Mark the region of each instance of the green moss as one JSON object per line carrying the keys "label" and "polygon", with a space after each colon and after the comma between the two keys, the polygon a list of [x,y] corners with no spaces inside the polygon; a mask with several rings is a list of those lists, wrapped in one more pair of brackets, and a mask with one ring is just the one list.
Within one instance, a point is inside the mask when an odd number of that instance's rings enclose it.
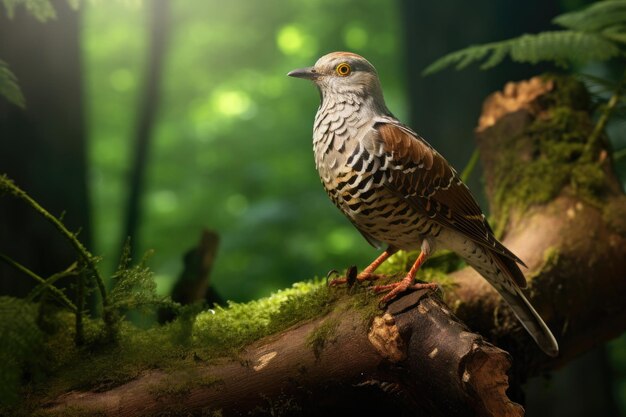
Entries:
{"label": "green moss", "polygon": [[238,349],[251,342],[267,335],[273,334],[303,320],[310,319],[327,313],[330,309],[335,293],[330,291],[324,280],[313,280],[315,281],[297,283],[291,288],[279,291],[269,297],[242,304],[230,302],[226,308],[221,307],[201,313],[196,320],[193,333],[194,343],[206,346],[211,346],[216,352],[222,352],[234,349]]}
{"label": "green moss", "polygon": [[543,107],[568,107],[575,110],[589,111],[592,102],[590,94],[582,83],[570,76],[557,73],[546,73],[540,77],[546,81],[551,80],[557,83],[557,88],[545,94],[541,97]]}
{"label": "green moss", "polygon": [[609,228],[622,236],[626,236],[626,213],[624,213],[624,208],[626,205],[626,196],[621,196],[618,198],[613,199],[603,207],[603,219]]}
{"label": "green moss", "polygon": [[550,268],[554,267],[558,263],[560,255],[558,248],[554,247],[549,247],[544,251],[543,258],[543,268],[547,267]]}
{"label": "green moss", "polygon": [[[159,369],[166,373],[165,379],[150,389],[155,397],[184,396],[196,387],[206,387],[221,382],[208,376],[199,375],[196,370],[198,361],[207,361],[226,354],[237,354],[241,348],[255,340],[280,331],[297,323],[327,314],[337,299],[349,292],[351,298],[339,308],[355,308],[363,313],[364,324],[381,313],[379,306],[380,296],[373,294],[364,286],[329,288],[324,280],[317,280],[295,284],[292,288],[280,291],[269,297],[243,304],[233,303],[195,314],[182,312],[178,319],[168,324],[146,329],[140,329],[125,321],[119,323],[119,333],[114,343],[103,337],[106,333],[101,320],[85,320],[86,346],[76,347],[74,342],[73,314],[59,313],[48,317],[48,327],[55,330],[47,338],[44,345],[50,364],[50,377],[40,384],[31,385],[29,397],[46,401],[70,390],[105,391],[134,379],[149,369]],[[318,356],[333,338],[340,321],[329,316],[307,337],[307,342]],[[429,279],[444,273],[434,274],[425,269],[423,277]],[[33,410],[38,408],[36,402],[28,405]]]}
{"label": "green moss", "polygon": [[[585,146],[594,126],[590,117],[589,96],[581,83],[571,78],[560,76],[551,76],[555,83],[555,88],[543,97],[543,101],[550,106],[546,112],[538,116],[530,126],[518,137],[502,138],[503,144],[499,147],[500,153],[495,162],[493,175],[496,181],[494,192],[495,222],[497,226],[496,234],[500,235],[507,223],[508,217],[513,208],[522,211],[532,205],[546,203],[555,197],[564,189],[596,206],[600,206],[605,192],[605,178],[601,166],[592,159],[585,157]],[[524,163],[520,161],[520,154],[527,158]]]}
{"label": "green moss", "polygon": [[525,276],[530,283],[537,275],[544,275],[548,272],[554,269],[559,263],[561,259],[560,253],[558,248],[554,247],[549,247],[544,251],[543,256],[543,261],[540,267],[532,274]]}
{"label": "green moss", "polygon": [[[279,331],[300,321],[327,313],[331,305],[332,296],[323,280],[295,284],[292,288],[280,291],[269,297],[243,304],[234,303],[198,314],[183,320],[179,319],[169,324],[148,329],[139,329],[127,322],[121,322],[117,343],[82,349],[75,348],[72,342],[74,328],[67,326],[47,343],[59,370],[58,377],[49,382],[46,391],[50,395],[73,389],[106,390],[132,380],[148,369],[162,369],[168,371],[191,369],[197,360],[207,360],[232,352],[259,338]],[[189,335],[189,320],[193,320],[193,330]],[[176,389],[198,382],[189,381]],[[86,328],[93,327],[88,320]],[[97,334],[97,325],[91,332]]]}
{"label": "green moss", "polygon": [[345,307],[359,312],[362,318],[362,325],[368,327],[373,319],[373,318],[382,314],[380,303],[380,299],[381,295],[375,294],[366,287],[361,287],[356,293],[351,296],[350,303],[347,303]]}
{"label": "green moss", "polygon": [[327,343],[334,340],[339,323],[338,318],[327,318],[307,335],[306,344],[312,349],[317,359],[320,355]]}

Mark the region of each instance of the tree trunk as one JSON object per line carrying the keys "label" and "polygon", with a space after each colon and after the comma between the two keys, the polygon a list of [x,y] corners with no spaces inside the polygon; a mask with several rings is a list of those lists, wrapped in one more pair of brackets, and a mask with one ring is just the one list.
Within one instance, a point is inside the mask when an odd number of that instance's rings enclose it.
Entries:
{"label": "tree trunk", "polygon": [[[0,13],[0,58],[7,62],[16,75],[26,99],[27,108],[23,110],[0,98],[0,173],[6,173],[56,216],[65,213],[64,222],[71,230],[80,231],[80,239],[88,248],[91,243],[89,206],[86,169],[86,135],[83,113],[81,64],[79,38],[79,14],[69,8],[66,0],[54,1],[58,19],[43,23],[39,22],[22,8],[17,8],[15,19],[8,19],[5,13]],[[0,203],[0,251],[25,265],[42,276],[47,276],[64,269],[75,259],[73,250],[52,226],[15,199],[3,199]],[[24,297],[35,283],[0,262],[0,293]]]}
{"label": "tree trunk", "polygon": [[[575,357],[626,330],[626,256],[626,198],[614,177],[606,149],[593,149],[593,162],[583,162],[581,154],[567,156],[562,163],[548,163],[546,172],[535,173],[535,166],[550,158],[554,149],[544,147],[551,137],[562,149],[564,140],[557,130],[564,125],[555,122],[569,110],[585,139],[592,128],[587,107],[579,103],[580,88],[558,80],[544,81],[537,78],[528,83],[511,84],[486,102],[477,137],[487,177],[487,193],[502,224],[506,224],[504,242],[527,263],[528,297],[560,341],[561,353],[556,359],[542,353],[487,282],[469,267],[451,274],[454,284],[444,290],[445,305],[436,295],[420,291],[406,294],[369,320],[355,307],[349,290],[339,297],[329,314],[304,321],[282,332],[252,343],[236,356],[198,364],[191,373],[151,369],[133,381],[106,391],[68,392],[46,405],[45,413],[62,413],[70,409],[112,416],[171,414],[208,415],[359,415],[390,412],[400,415],[456,416],[521,416],[525,411],[507,396],[509,366],[512,395],[519,396],[519,387],[525,379],[561,367]],[[551,183],[550,193],[530,187],[519,201],[510,197],[517,191],[507,185],[518,167],[531,167],[523,181],[550,181],[560,177],[562,182]],[[583,183],[579,173],[598,174],[597,183]],[[577,149],[578,137],[567,143]],[[584,194],[592,188],[596,195]]]}
{"label": "tree trunk", "polygon": [[167,47],[167,42],[170,26],[170,0],[153,0],[146,5],[150,11],[150,21],[149,25],[150,33],[149,39],[150,45],[143,78],[145,82],[142,93],[139,110],[137,124],[135,129],[133,158],[129,182],[128,196],[126,205],[124,233],[121,240],[123,242],[130,238],[130,256],[134,257],[137,246],[137,232],[142,219],[141,200],[145,186],[146,169],[153,135],[154,121],[158,111],[160,99],[160,86],[162,79],[164,57]]}

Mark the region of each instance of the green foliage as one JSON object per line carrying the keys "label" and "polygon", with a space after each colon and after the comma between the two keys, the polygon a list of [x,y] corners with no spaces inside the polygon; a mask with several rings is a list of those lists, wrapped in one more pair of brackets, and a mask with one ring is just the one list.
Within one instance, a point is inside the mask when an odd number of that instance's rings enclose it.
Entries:
{"label": "green foliage", "polygon": [[56,12],[49,0],[2,0],[6,10],[7,14],[12,19],[18,6],[24,6],[28,12],[38,20],[42,22],[56,18]]}
{"label": "green foliage", "polygon": [[591,61],[604,61],[623,54],[619,47],[610,40],[596,34],[565,30],[545,32],[537,34],[526,34],[514,39],[482,45],[476,45],[447,55],[436,61],[424,70],[425,75],[436,73],[448,67],[453,66],[458,70],[465,68],[475,62],[484,61],[479,68],[488,69],[500,64],[508,56],[515,62],[536,64],[541,61],[551,61],[561,66],[566,66],[568,62],[584,63]]}
{"label": "green foliage", "polygon": [[169,297],[159,296],[156,291],[156,284],[154,280],[154,274],[147,265],[147,261],[151,255],[149,251],[139,263],[133,266],[130,265],[129,248],[128,244],[126,244],[117,270],[112,278],[113,285],[109,293],[109,309],[116,312],[118,315],[130,310],[139,310],[145,312],[150,312],[155,308],[161,306],[174,307],[174,303],[170,302]]}
{"label": "green foliage", "polygon": [[[513,208],[521,212],[533,204],[540,204],[550,201],[564,188],[591,204],[600,207],[605,191],[606,183],[602,167],[593,160],[587,158],[588,139],[594,127],[589,115],[590,107],[589,98],[583,85],[573,78],[562,76],[552,76],[555,87],[544,99],[554,103],[549,112],[535,120],[522,134],[530,140],[531,151],[527,149],[529,141],[521,141],[519,137],[502,138],[499,157],[494,168],[494,176],[498,181],[495,187],[494,206],[499,209],[495,214],[498,235],[506,225],[508,217]],[[519,159],[520,153],[530,154],[531,158],[524,164],[512,163]]]}
{"label": "green foliage", "polygon": [[436,61],[424,70],[424,74],[431,74],[452,66],[458,69],[462,69],[473,63],[482,61],[481,69],[492,68],[500,63],[508,56],[514,61],[534,64],[543,61],[549,61],[563,67],[571,63],[585,63],[591,61],[607,61],[612,58],[625,56],[623,48],[626,43],[626,0],[614,0],[597,2],[582,10],[557,16],[552,22],[570,30],[550,31],[533,34],[527,34],[508,40],[481,45],[475,45],[447,55]]}
{"label": "green foliage", "polygon": [[41,348],[43,340],[43,334],[37,325],[37,305],[20,299],[0,295],[0,406],[10,405],[18,400],[18,390],[23,382],[24,373],[28,371],[32,374],[41,363]]}
{"label": "green foliage", "polygon": [[314,355],[318,358],[328,343],[332,341],[337,332],[339,321],[335,318],[325,320],[307,335],[306,343],[313,349]]}
{"label": "green foliage", "polygon": [[[189,375],[178,387],[170,388],[166,385],[154,387],[155,395],[170,395],[198,386],[212,385],[220,382],[213,377],[197,375],[197,364],[227,354],[235,354],[246,344],[265,336],[282,330],[299,321],[326,314],[333,296],[323,280],[316,280],[296,284],[291,288],[280,291],[269,297],[244,304],[229,302],[229,306],[201,312],[201,306],[187,306],[180,309],[178,317],[170,323],[145,329],[139,328],[127,321],[119,321],[118,336],[114,343],[103,344],[105,329],[101,320],[85,319],[86,346],[81,347],[73,345],[74,329],[71,325],[73,316],[63,312],[46,316],[55,330],[43,335],[34,323],[36,308],[33,304],[25,318],[30,326],[17,325],[15,320],[5,320],[12,324],[6,327],[21,338],[33,332],[38,335],[37,344],[31,337],[23,343],[24,357],[32,356],[33,348],[40,349],[34,357],[43,356],[49,359],[47,372],[49,377],[40,384],[31,386],[32,392],[41,394],[42,400],[51,399],[69,390],[106,390],[130,381],[149,369],[160,369],[168,373],[176,373],[179,381],[181,372]],[[15,304],[7,304],[7,314],[14,314],[16,310]],[[326,338],[332,337],[329,326],[324,327]],[[21,368],[15,368],[13,375],[22,373]],[[16,386],[12,386],[11,395],[16,396]],[[37,404],[33,401],[29,406],[37,408]],[[321,343],[319,334],[316,343]],[[0,408],[0,414],[7,410]]]}
{"label": "green foliage", "polygon": [[201,345],[211,346],[218,352],[238,349],[250,342],[266,335],[272,334],[300,321],[327,313],[330,307],[331,295],[325,281],[321,280],[296,283],[290,288],[278,291],[268,297],[244,303],[228,302],[227,307],[217,307],[213,310],[205,311],[197,316],[194,331],[194,340]]}
{"label": "green foliage", "polygon": [[[57,230],[71,245],[77,254],[80,273],[76,274],[77,278],[76,314],[76,334],[77,342],[82,343],[83,339],[82,323],[83,319],[83,306],[86,294],[89,290],[86,285],[94,281],[99,291],[104,321],[109,330],[109,334],[113,335],[111,310],[108,306],[107,294],[103,279],[97,266],[99,258],[90,253],[80,241],[75,233],[71,232],[60,219],[54,216],[5,175],[0,175],[0,192],[7,193],[21,200],[43,218],[54,226]],[[53,291],[64,301],[62,292],[58,289],[53,290],[54,286],[48,281],[53,281],[54,276],[45,280],[26,268],[13,261],[9,261],[16,267],[37,280]],[[71,303],[64,302],[69,308],[73,309]],[[71,267],[59,274],[66,274]],[[11,258],[3,257],[5,261]]]}
{"label": "green foliage", "polygon": [[0,60],[0,95],[4,96],[10,102],[22,108],[25,108],[25,100],[17,82],[17,79],[4,61]]}
{"label": "green foliage", "polygon": [[[136,340],[122,334],[130,327],[121,319],[128,310],[152,311],[159,306],[177,307],[166,297],[157,295],[153,274],[146,265],[147,255],[137,265],[131,266],[127,244],[123,253],[119,267],[112,280],[113,286],[109,294],[105,291],[97,266],[97,259],[78,240],[76,234],[70,232],[60,220],[52,215],[5,175],[0,175],[0,192],[9,194],[22,200],[44,218],[51,222],[56,228],[75,248],[78,260],[64,270],[44,279],[2,253],[0,259],[39,282],[39,286],[34,289],[26,300],[22,300],[0,296],[0,362],[2,369],[0,380],[0,405],[4,406],[16,400],[23,373],[27,371],[32,375],[34,368],[40,361],[42,349],[57,360],[49,367],[48,373],[60,364],[64,364],[81,354],[67,336],[70,332],[78,345],[85,345],[91,348],[101,348],[106,345],[113,346],[113,351],[125,350],[120,340],[131,341],[132,347],[123,352],[134,360],[128,366],[133,369],[137,366],[150,366],[132,355],[137,349],[148,348],[141,343],[145,338]],[[191,338],[192,321],[198,311],[190,308],[183,311],[180,320],[167,327],[171,330],[165,332],[171,342],[158,345],[163,349]],[[101,289],[102,319],[94,320],[83,316],[84,300],[94,285]],[[76,300],[73,304],[62,291],[55,287],[55,282],[62,277],[74,277],[76,284]],[[46,297],[42,297],[48,291],[65,307],[73,313],[68,317],[46,307]],[[162,352],[146,356],[146,360],[161,358],[164,353],[153,347],[154,338],[149,338],[152,350]],[[39,326],[53,331],[45,350],[44,336]],[[124,375],[133,375],[130,370],[117,370]],[[39,304],[27,301],[39,298]]]}
{"label": "green foliage", "polygon": [[[49,20],[56,19],[57,15],[54,7],[49,0],[2,0],[9,18],[13,18],[15,14],[15,10],[20,6],[24,6],[27,11],[34,17],[41,22],[45,22]],[[73,9],[77,10],[83,0],[67,0],[68,5]]]}
{"label": "green foliage", "polygon": [[[167,294],[180,268],[180,253],[194,244],[203,226],[214,230],[220,235],[220,245],[210,280],[222,298],[241,301],[264,297],[299,280],[326,273],[330,268],[345,269],[347,261],[364,267],[377,254],[326,197],[312,162],[311,129],[319,97],[314,87],[285,76],[290,69],[313,64],[319,56],[332,50],[349,50],[366,55],[378,69],[384,85],[386,101],[395,114],[403,118],[406,103],[403,88],[404,73],[397,1],[381,7],[379,0],[352,1],[287,0],[280,2],[221,2],[172,2],[173,25],[163,75],[159,116],[155,123],[143,206],[145,215],[137,245],[139,254],[154,248],[156,255],[151,262],[160,294]],[[84,52],[86,109],[90,128],[89,157],[96,252],[104,254],[103,271],[115,270],[120,241],[130,144],[136,119],[135,104],[141,91],[147,41],[144,8],[124,6],[113,0],[83,7],[84,28],[82,42]]]}
{"label": "green foliage", "polygon": [[626,1],[608,0],[610,1],[601,1],[593,3],[583,10],[566,13],[556,17],[552,22],[556,24],[569,29],[588,32],[599,32],[604,34],[605,31],[615,32],[624,28],[624,24],[626,21]]}

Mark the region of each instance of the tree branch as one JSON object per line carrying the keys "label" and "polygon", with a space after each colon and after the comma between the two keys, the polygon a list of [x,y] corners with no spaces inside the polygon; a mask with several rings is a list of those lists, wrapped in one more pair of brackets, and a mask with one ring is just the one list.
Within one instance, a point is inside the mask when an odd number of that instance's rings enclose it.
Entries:
{"label": "tree branch", "polygon": [[[491,286],[470,267],[451,274],[455,284],[444,293],[445,304],[433,294],[418,291],[406,295],[372,316],[355,307],[350,290],[338,297],[329,314],[300,323],[280,333],[255,342],[237,355],[199,364],[190,371],[170,372],[152,369],[131,382],[103,392],[70,392],[48,403],[46,413],[61,414],[71,409],[111,416],[150,415],[169,413],[240,415],[359,415],[385,413],[443,416],[522,416],[524,409],[507,398],[508,372],[514,357],[511,375],[516,389],[525,378],[561,366],[580,353],[623,332],[626,327],[626,256],[626,200],[604,150],[597,161],[581,161],[589,129],[593,129],[588,108],[575,102],[576,88],[567,90],[561,82],[536,79],[528,83],[513,84],[487,101],[477,134],[481,157],[486,170],[487,194],[504,234],[504,243],[528,264],[529,298],[556,335],[561,347],[561,356],[551,359],[538,349]],[[571,137],[573,119],[579,121],[580,136]],[[554,157],[554,143],[567,157]],[[510,352],[512,356],[490,343],[476,333]]]}

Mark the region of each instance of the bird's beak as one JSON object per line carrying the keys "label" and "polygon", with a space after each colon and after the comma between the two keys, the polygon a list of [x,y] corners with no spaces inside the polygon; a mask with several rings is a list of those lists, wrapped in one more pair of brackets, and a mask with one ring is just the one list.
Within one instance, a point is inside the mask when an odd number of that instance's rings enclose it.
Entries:
{"label": "bird's beak", "polygon": [[317,78],[318,74],[314,68],[315,67],[307,67],[305,68],[297,69],[290,71],[287,75],[291,77],[301,78],[306,79],[313,80]]}

